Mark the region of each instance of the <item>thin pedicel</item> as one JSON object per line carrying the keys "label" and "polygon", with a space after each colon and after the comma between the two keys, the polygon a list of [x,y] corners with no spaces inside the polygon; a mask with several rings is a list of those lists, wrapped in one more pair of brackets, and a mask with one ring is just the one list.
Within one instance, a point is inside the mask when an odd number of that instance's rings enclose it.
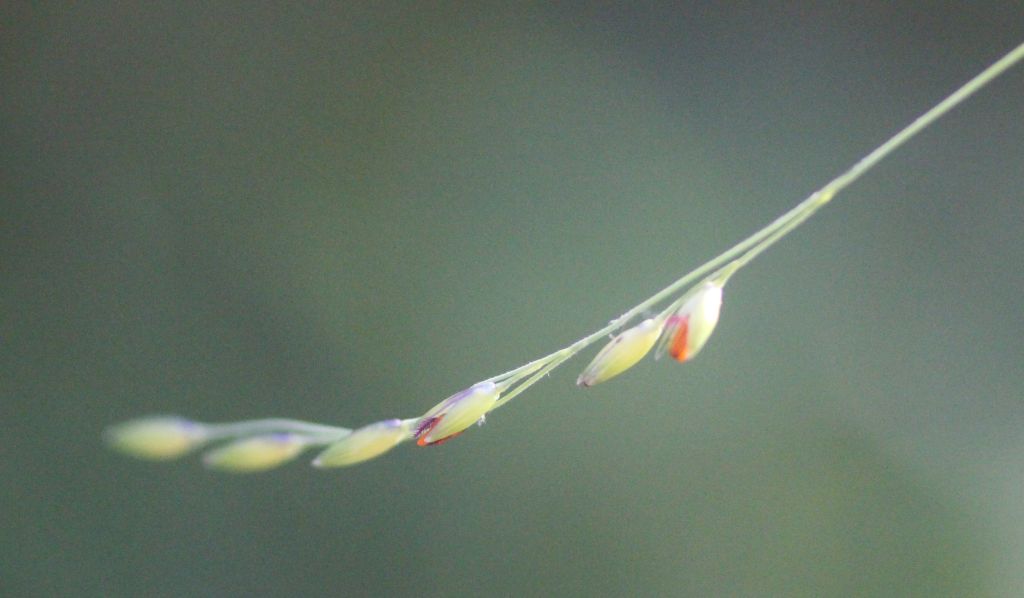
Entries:
{"label": "thin pedicel", "polygon": [[[439,445],[458,436],[490,412],[501,407],[580,352],[612,333],[619,333],[601,349],[576,382],[584,388],[606,381],[630,368],[657,346],[656,357],[666,353],[681,363],[693,358],[707,341],[718,321],[723,288],[736,272],[797,227],[875,165],[922,130],[1024,58],[1024,44],[1019,45],[844,172],[764,228],[651,296],[602,327],[568,346],[509,371],[479,382],[443,400],[420,417],[384,420],[355,429],[284,419],[263,419],[221,424],[200,423],[175,416],[153,416],[124,422],[106,429],[104,436],[110,446],[131,456],[154,460],[173,459],[214,443],[220,444],[205,454],[203,461],[209,468],[240,473],[269,469],[290,461],[309,448],[322,448],[312,465],[323,468],[353,465],[376,457],[411,439],[421,446]],[[624,327],[641,314],[667,302],[657,314],[623,331]]]}

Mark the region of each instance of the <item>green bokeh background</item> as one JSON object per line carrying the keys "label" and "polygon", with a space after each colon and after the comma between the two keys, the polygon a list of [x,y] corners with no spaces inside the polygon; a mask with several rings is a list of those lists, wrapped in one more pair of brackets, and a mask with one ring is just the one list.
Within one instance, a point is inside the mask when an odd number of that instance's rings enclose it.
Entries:
{"label": "green bokeh background", "polygon": [[1024,12],[1016,2],[867,4],[520,5],[420,4],[266,5],[186,3],[5,4],[0,10],[0,348],[0,407],[7,434],[1,453],[0,593],[6,596],[295,596],[338,595],[1019,596],[1024,589],[1024,320],[1020,309],[1024,284],[1024,67],[1008,74],[910,144],[731,282],[717,333],[698,359],[685,367],[648,361],[612,382],[584,392],[572,384],[589,355],[576,360],[456,441],[431,451],[405,447],[375,462],[345,470],[317,471],[300,464],[247,478],[213,474],[191,459],[166,465],[132,461],[103,449],[99,434],[111,422],[156,412],[214,421],[283,416],[349,425],[418,414],[454,391],[571,342],[776,217],[1024,38]]}

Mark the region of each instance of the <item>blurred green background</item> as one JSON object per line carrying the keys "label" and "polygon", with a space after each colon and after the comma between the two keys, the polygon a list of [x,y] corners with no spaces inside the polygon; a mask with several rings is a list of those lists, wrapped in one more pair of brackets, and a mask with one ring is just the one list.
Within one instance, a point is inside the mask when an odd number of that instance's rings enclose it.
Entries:
{"label": "blurred green background", "polygon": [[344,470],[317,471],[300,464],[247,478],[213,474],[192,458],[169,464],[140,463],[105,450],[99,438],[104,425],[156,411],[215,421],[281,416],[352,425],[418,414],[448,394],[573,341],[782,213],[1024,38],[1024,12],[1017,2],[929,3],[643,4],[239,4],[177,3],[6,3],[0,10],[0,344],[0,408],[8,434],[0,461],[0,593],[6,596],[237,596],[336,595],[1019,596],[1024,590],[1024,317],[1021,313],[1024,207],[1024,67],[1007,74],[885,163],[730,283],[718,331],[699,358],[687,366],[647,361],[612,382],[584,392],[572,384],[591,354],[583,355],[460,439],[435,450],[403,447],[375,462]]}

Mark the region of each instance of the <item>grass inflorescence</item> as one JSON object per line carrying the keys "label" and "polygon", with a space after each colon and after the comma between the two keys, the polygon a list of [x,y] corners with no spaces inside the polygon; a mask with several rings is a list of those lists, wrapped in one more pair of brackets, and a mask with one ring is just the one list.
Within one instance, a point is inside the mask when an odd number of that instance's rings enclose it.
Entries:
{"label": "grass inflorescence", "polygon": [[[508,371],[477,382],[438,403],[419,417],[385,420],[354,429],[286,419],[263,419],[220,424],[203,423],[176,416],[150,416],[121,423],[106,429],[105,437],[111,447],[133,456],[153,460],[172,459],[212,446],[202,457],[206,467],[233,472],[252,472],[273,468],[294,459],[307,450],[320,449],[312,464],[322,468],[348,466],[374,458],[409,440],[420,446],[435,446],[451,440],[485,418],[487,414],[504,405],[570,359],[613,333],[612,337],[577,378],[577,385],[584,388],[605,382],[630,368],[655,349],[656,358],[665,354],[682,363],[695,357],[710,337],[719,319],[723,290],[730,278],[765,250],[787,235],[888,155],[1024,57],[1024,43],[1008,53],[865,156],[854,165],[768,225],[615,318],[606,325],[563,348]],[[633,324],[638,317],[654,309],[654,315]]]}

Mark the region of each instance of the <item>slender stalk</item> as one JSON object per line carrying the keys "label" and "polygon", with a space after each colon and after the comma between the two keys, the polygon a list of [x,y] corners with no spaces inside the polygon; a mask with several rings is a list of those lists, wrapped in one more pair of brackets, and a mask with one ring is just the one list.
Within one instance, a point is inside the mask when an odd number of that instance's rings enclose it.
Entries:
{"label": "slender stalk", "polygon": [[[280,433],[298,434],[308,446],[341,443],[344,458],[340,464],[351,464],[380,454],[399,442],[414,438],[425,422],[434,427],[443,417],[451,416],[468,421],[506,404],[584,349],[622,328],[636,317],[667,300],[672,299],[654,318],[658,329],[699,290],[700,282],[709,281],[722,287],[739,270],[802,224],[843,190],[897,149],[1005,71],[1024,58],[1022,43],[879,146],[847,170],[763,228],[626,311],[606,325],[563,348],[479,383],[494,385],[475,392],[462,391],[446,399],[419,417],[401,420],[399,424],[403,437],[396,440],[393,425],[363,428],[354,435],[351,429],[286,419],[265,419],[223,424],[208,424],[172,418],[150,418],[115,426],[108,435],[111,442],[125,451],[142,457],[165,458],[176,456],[207,442]],[[291,458],[293,454],[270,453],[271,461],[259,461],[268,458],[262,447],[227,448],[230,453],[214,454],[214,460],[238,469],[262,467]],[[446,438],[438,438],[437,444],[461,432],[450,428]],[[497,397],[491,405],[480,403],[492,395]],[[251,451],[251,455],[238,457],[238,451]]]}
{"label": "slender stalk", "polygon": [[233,438],[254,436],[266,434],[291,433],[301,435],[311,444],[328,444],[344,437],[351,433],[352,429],[289,419],[271,418],[218,424],[201,423],[204,436],[211,441]]}
{"label": "slender stalk", "polygon": [[[710,272],[716,271],[711,277],[722,286],[734,274],[758,255],[783,238],[808,219],[818,210],[885,158],[916,135],[1019,61],[1024,58],[1024,44],[1021,44],[980,73],[841,174],[787,212],[763,228],[628,310],[601,328],[566,347],[514,369],[489,379],[510,385],[540,369],[544,375],[592,344],[623,327],[635,317],[697,281]],[[542,377],[535,375],[518,386],[511,396],[502,397],[498,406],[503,405]],[[663,318],[686,300],[685,294],[657,316]]]}

